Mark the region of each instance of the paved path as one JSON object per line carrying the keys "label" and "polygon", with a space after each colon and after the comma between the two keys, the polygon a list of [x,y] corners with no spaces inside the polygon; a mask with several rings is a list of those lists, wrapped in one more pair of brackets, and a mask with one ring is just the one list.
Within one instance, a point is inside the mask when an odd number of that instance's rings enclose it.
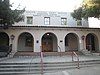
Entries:
{"label": "paved path", "polygon": [[100,63],[99,65],[91,66],[93,67],[88,67],[77,69],[71,69],[59,72],[51,73],[47,73],[43,75],[100,75]]}
{"label": "paved path", "polygon": [[[96,65],[92,67],[88,67],[79,69],[77,69],[66,71],[70,74],[68,75],[100,75],[100,65]],[[66,74],[65,73],[65,75],[66,75]]]}

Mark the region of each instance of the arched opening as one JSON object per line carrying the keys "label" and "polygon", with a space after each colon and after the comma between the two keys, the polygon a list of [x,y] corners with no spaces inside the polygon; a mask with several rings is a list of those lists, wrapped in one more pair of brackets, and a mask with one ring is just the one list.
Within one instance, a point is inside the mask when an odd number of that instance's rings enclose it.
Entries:
{"label": "arched opening", "polygon": [[57,47],[57,38],[55,34],[51,33],[47,33],[43,35],[42,38],[42,52],[57,52],[58,48]]}
{"label": "arched opening", "polygon": [[34,51],[34,40],[33,36],[29,33],[27,32],[25,32],[21,34],[20,35],[18,39],[18,51],[30,51],[28,52],[33,51]]}
{"label": "arched opening", "polygon": [[8,34],[7,34],[4,32],[0,32],[0,47],[2,45],[9,46],[9,38]]}
{"label": "arched opening", "polygon": [[73,33],[70,33],[66,35],[65,40],[65,51],[73,51],[73,50],[77,51],[78,49],[78,36],[77,35]]}
{"label": "arched opening", "polygon": [[[1,54],[0,52],[0,57],[4,57],[8,55],[9,53],[9,38],[8,34],[7,34],[4,32],[0,32],[0,50]],[[3,53],[2,54],[2,52],[3,52]]]}
{"label": "arched opening", "polygon": [[86,48],[87,50],[92,52],[96,52],[99,48],[98,45],[99,47],[98,43],[98,39],[96,35],[91,33],[89,33],[86,37]]}

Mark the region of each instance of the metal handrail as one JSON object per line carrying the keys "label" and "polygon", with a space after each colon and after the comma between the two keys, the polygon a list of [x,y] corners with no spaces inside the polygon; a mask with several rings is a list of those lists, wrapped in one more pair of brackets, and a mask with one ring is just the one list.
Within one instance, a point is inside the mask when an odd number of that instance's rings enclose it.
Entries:
{"label": "metal handrail", "polygon": [[41,63],[40,61],[41,65],[41,75],[43,75],[43,57],[42,46],[40,46],[41,52],[40,53]]}
{"label": "metal handrail", "polygon": [[29,64],[29,69],[28,74],[31,70],[31,65],[33,60],[33,56]]}
{"label": "metal handrail", "polygon": [[72,61],[74,61],[73,55],[75,55],[77,58],[77,68],[79,69],[80,68],[79,63],[79,58],[78,54],[74,51],[72,51]]}
{"label": "metal handrail", "polygon": [[62,56],[61,51],[61,47],[59,45],[58,47],[60,50],[60,56]]}

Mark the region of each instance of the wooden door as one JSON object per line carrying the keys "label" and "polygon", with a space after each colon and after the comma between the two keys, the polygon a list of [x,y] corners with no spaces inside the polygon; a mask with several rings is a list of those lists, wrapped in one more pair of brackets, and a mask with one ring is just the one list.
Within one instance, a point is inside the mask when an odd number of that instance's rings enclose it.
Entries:
{"label": "wooden door", "polygon": [[52,40],[48,39],[49,40],[43,40],[42,45],[42,51],[45,52],[52,52],[53,50],[53,44]]}

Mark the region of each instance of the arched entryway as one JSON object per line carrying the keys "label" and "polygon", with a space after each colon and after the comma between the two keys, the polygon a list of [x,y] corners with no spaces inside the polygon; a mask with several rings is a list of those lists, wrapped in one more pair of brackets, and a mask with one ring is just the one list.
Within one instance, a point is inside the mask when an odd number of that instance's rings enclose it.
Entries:
{"label": "arched entryway", "polygon": [[74,33],[70,33],[66,35],[65,40],[65,51],[67,51],[78,50],[78,36]]}
{"label": "arched entryway", "polygon": [[87,33],[86,40],[86,48],[88,51],[95,52],[99,49],[98,40],[97,36],[95,34],[91,33],[89,33],[88,35]]}
{"label": "arched entryway", "polygon": [[42,51],[45,52],[57,52],[58,48],[57,47],[57,38],[55,34],[51,33],[47,33],[43,35],[42,38]]}
{"label": "arched entryway", "polygon": [[[4,32],[0,32],[0,52],[8,52],[9,50],[9,38],[8,34],[7,34]],[[0,56],[5,56],[5,54],[3,55],[1,54]]]}
{"label": "arched entryway", "polygon": [[21,33],[18,39],[18,49],[17,47],[18,51],[30,51],[28,52],[33,51],[34,51],[34,40],[33,36],[29,33],[27,32],[23,32],[25,33]]}
{"label": "arched entryway", "polygon": [[4,32],[0,32],[0,45],[10,46],[9,45],[9,38],[8,34],[7,34]]}

